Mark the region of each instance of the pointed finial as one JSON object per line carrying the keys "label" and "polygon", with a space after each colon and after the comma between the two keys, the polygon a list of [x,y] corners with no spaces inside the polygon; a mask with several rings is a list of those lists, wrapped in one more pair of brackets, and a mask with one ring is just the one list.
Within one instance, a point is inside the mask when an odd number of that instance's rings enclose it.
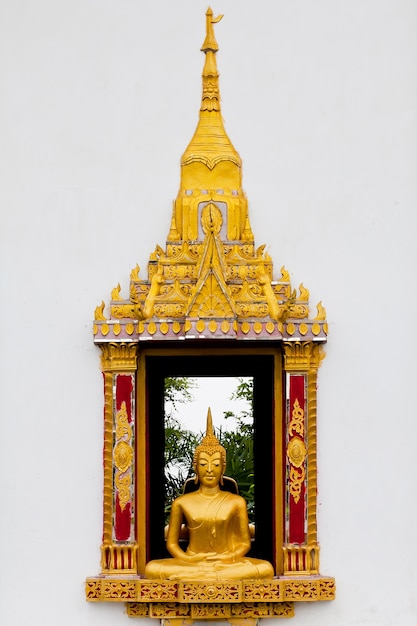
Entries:
{"label": "pointed finial", "polygon": [[223,15],[214,18],[210,7],[206,13],[206,36],[201,49],[205,54],[205,62],[202,74],[203,84],[202,101],[200,111],[206,111],[211,112],[213,111],[220,112],[219,74],[217,69],[216,54],[218,50],[218,45],[214,33],[213,25],[221,20]]}
{"label": "pointed finial", "polygon": [[208,409],[206,427],[206,433],[201,442],[197,447],[194,452],[193,462],[194,466],[197,462],[199,453],[204,452],[210,455],[214,454],[216,452],[220,452],[224,466],[226,465],[226,452],[225,448],[221,445],[219,441],[215,435],[212,420],[212,416],[210,406]]}
{"label": "pointed finial", "polygon": [[206,35],[205,39],[201,48],[202,51],[206,52],[211,49],[214,52],[218,50],[218,45],[214,33],[213,24],[218,23],[222,19],[223,15],[220,15],[213,19],[213,10],[209,7],[206,13]]}
{"label": "pointed finial", "polygon": [[206,433],[200,445],[201,446],[205,446],[210,449],[214,447],[219,446],[220,444],[217,438],[214,433],[212,418],[211,409],[209,406],[207,414],[206,429]]}
{"label": "pointed finial", "polygon": [[[223,16],[213,17],[213,11],[209,8],[206,13],[206,36],[201,50],[206,54],[202,74],[202,94],[198,124],[194,134],[181,159],[181,187],[176,203],[177,226],[181,239],[195,239],[197,235],[197,222],[190,213],[189,199],[183,206],[183,195],[193,189],[198,196],[201,189],[225,189],[236,190],[241,188],[241,159],[232,144],[225,130],[221,114],[219,80],[216,57],[218,47],[213,27]],[[216,166],[222,162],[229,162],[228,168],[221,167],[214,173]],[[207,167],[206,171],[202,168],[201,163]]]}
{"label": "pointed finial", "polygon": [[206,437],[212,437],[214,436],[212,420],[211,408],[209,406],[208,409],[206,425]]}

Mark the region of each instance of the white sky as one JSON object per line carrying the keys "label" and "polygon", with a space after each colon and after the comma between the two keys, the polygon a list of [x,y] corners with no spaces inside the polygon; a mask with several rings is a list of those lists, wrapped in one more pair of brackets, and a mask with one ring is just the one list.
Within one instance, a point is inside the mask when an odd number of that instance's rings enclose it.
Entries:
{"label": "white sky", "polygon": [[191,430],[198,433],[205,431],[207,414],[208,409],[210,406],[213,420],[213,425],[216,429],[221,426],[224,429],[233,430],[235,426],[235,420],[230,419],[225,420],[223,416],[227,409],[239,414],[242,410],[249,410],[249,403],[243,400],[230,400],[230,397],[236,389],[240,379],[233,377],[229,378],[221,377],[195,377],[197,384],[196,388],[191,391],[195,401],[177,404],[177,410],[174,415],[183,425],[185,429]]}

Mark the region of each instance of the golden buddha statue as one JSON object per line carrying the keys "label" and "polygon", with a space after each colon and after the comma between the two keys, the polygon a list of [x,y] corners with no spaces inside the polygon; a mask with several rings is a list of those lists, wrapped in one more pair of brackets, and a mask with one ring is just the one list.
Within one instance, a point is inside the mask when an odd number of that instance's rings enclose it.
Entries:
{"label": "golden buddha statue", "polygon": [[[226,452],[214,435],[210,408],[208,412],[206,434],[201,443],[194,452],[193,465],[197,489],[189,493],[185,493],[174,500],[172,504],[166,546],[172,557],[148,562],[145,568],[145,577],[152,579],[194,580],[229,580],[273,578],[274,574],[273,566],[268,561],[246,557],[251,544],[246,501],[241,496],[221,489],[226,463]],[[184,551],[180,545],[180,539],[184,525],[188,531],[188,547]]]}

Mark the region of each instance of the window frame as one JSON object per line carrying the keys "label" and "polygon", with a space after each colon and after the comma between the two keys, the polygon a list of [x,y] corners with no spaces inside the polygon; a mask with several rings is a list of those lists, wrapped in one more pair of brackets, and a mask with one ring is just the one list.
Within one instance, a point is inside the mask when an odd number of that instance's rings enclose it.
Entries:
{"label": "window frame", "polygon": [[[249,345],[238,347],[208,346],[206,341],[203,346],[186,347],[182,344],[176,348],[153,347],[140,350],[138,356],[137,412],[136,475],[136,520],[138,551],[138,573],[142,575],[147,560],[164,556],[164,547],[162,543],[163,481],[164,462],[163,455],[163,382],[167,376],[250,376],[254,378],[254,416],[256,433],[254,439],[255,491],[258,495],[256,519],[257,532],[251,555],[271,561],[277,574],[282,574],[282,549],[284,533],[283,501],[284,497],[283,442],[282,438],[284,421],[283,400],[282,349],[280,345],[264,347]],[[270,451],[265,464],[265,446],[269,445]],[[269,417],[262,415],[268,405]],[[155,539],[155,533],[159,533],[159,539]]]}

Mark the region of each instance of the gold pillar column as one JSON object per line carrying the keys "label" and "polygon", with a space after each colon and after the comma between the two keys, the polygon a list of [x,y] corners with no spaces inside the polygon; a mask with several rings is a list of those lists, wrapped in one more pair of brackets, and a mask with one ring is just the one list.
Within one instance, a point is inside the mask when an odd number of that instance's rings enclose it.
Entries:
{"label": "gold pillar column", "polygon": [[[114,528],[115,522],[115,476],[125,474],[128,480],[127,489],[130,495],[130,486],[135,484],[134,475],[134,456],[131,442],[135,428],[135,413],[134,409],[131,417],[132,423],[131,427],[127,422],[126,402],[122,402],[122,409],[117,411],[117,376],[122,375],[131,375],[132,387],[130,394],[132,401],[135,397],[137,358],[137,343],[104,343],[99,345],[102,351],[101,364],[104,381],[104,435],[103,458],[104,481],[103,494],[103,539],[101,549],[101,565],[102,573],[137,573],[137,552],[136,533],[134,529],[134,539],[129,538],[124,542],[115,540]],[[135,508],[135,495],[132,489],[131,502],[131,507]],[[129,433],[128,442],[123,434]]]}
{"label": "gold pillar column", "polygon": [[[305,381],[305,412],[303,425],[306,450],[305,469],[306,467],[305,486],[306,522],[305,541],[303,545],[290,543],[284,543],[284,574],[317,574],[319,570],[319,548],[317,540],[317,372],[322,360],[325,356],[320,343],[292,341],[283,343],[284,351],[284,369],[287,376],[287,384],[291,385],[291,376],[302,375]],[[286,494],[290,487],[287,483],[285,486]]]}

